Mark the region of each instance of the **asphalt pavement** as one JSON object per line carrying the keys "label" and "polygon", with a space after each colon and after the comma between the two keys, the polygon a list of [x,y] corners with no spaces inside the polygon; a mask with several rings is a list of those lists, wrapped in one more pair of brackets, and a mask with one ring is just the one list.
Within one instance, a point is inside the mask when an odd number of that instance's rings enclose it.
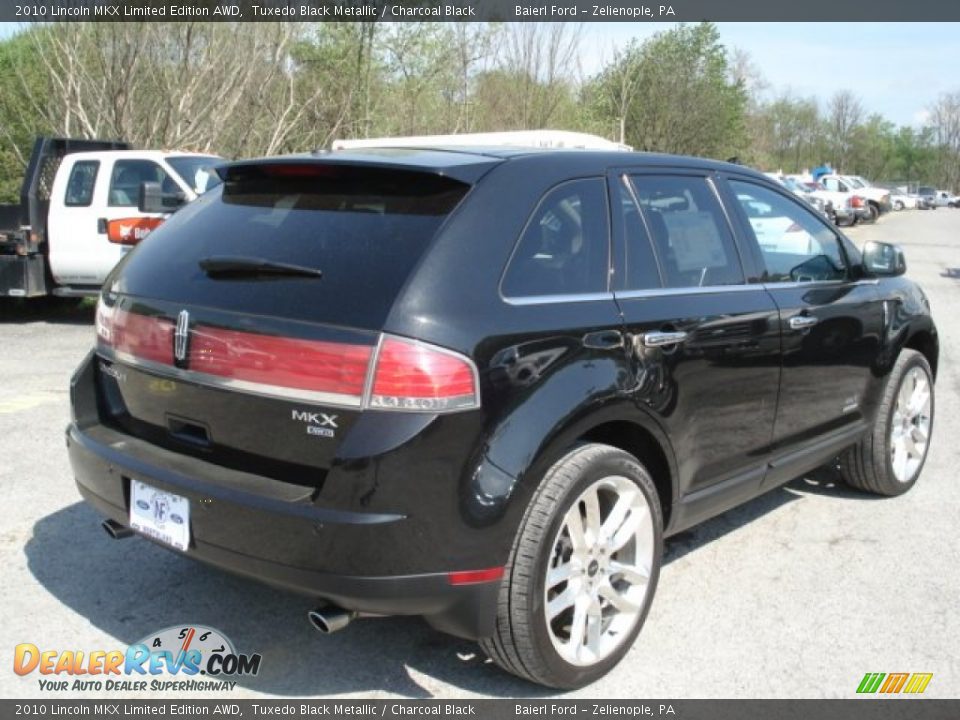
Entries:
{"label": "asphalt pavement", "polygon": [[[858,245],[870,239],[898,242],[905,248],[909,275],[921,282],[929,294],[939,328],[941,350],[934,435],[927,465],[915,489],[901,498],[879,499],[847,489],[829,467],[794,481],[671,540],[653,607],[640,638],[622,663],[604,679],[570,697],[597,698],[656,698],[851,697],[866,672],[933,672],[926,697],[960,697],[960,481],[960,367],[960,210],[890,213],[874,225],[847,232]],[[15,644],[29,642],[45,650],[121,650],[152,632],[177,624],[203,623],[223,631],[241,651],[262,653],[261,674],[241,682],[225,697],[326,696],[453,698],[484,696],[543,697],[550,693],[501,672],[471,643],[447,637],[414,618],[363,619],[331,637],[318,635],[305,620],[312,600],[276,590],[203,566],[139,538],[110,542],[96,513],[81,502],[68,465],[63,433],[69,417],[67,381],[93,343],[92,307],[53,310],[0,302],[0,586],[0,697],[100,697],[111,693],[42,692],[35,673],[22,678],[11,671]]]}

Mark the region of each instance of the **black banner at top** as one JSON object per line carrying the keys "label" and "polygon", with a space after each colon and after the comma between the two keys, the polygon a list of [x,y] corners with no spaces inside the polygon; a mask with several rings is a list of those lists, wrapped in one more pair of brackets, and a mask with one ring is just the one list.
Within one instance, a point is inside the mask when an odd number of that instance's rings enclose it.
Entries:
{"label": "black banner at top", "polygon": [[305,21],[419,22],[426,21],[587,22],[617,22],[780,21],[820,21],[843,22],[874,21],[960,21],[960,1],[909,3],[900,0],[695,0],[235,0],[0,0],[0,22],[115,21],[181,22],[195,20],[260,22]]}

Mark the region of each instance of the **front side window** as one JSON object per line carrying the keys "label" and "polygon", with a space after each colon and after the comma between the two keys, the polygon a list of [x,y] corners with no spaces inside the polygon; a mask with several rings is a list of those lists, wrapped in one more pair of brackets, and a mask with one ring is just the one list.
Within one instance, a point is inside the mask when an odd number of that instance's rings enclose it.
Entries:
{"label": "front side window", "polygon": [[504,297],[527,297],[599,293],[607,290],[609,251],[608,213],[604,179],[590,178],[567,182],[554,188],[542,199],[527,224],[504,275],[501,287]]}
{"label": "front side window", "polygon": [[849,189],[847,185],[836,178],[824,178],[822,182],[825,188],[830,191],[837,192],[849,192]]}
{"label": "front side window", "polygon": [[673,176],[636,175],[631,180],[659,260],[665,286],[672,288],[684,288],[740,284],[744,282],[744,276],[732,235],[722,209],[705,177],[679,175]]}
{"label": "front side window", "polygon": [[800,282],[842,280],[846,278],[846,264],[836,234],[813,213],[792,200],[767,188],[752,183],[732,180],[730,184],[746,216],[761,251],[766,268],[765,282]]}
{"label": "front side window", "polygon": [[67,207],[86,207],[91,205],[99,165],[99,161],[79,161],[74,164],[69,176],[64,201]]}
{"label": "front side window", "polygon": [[179,188],[173,179],[154,161],[139,159],[129,160],[118,160],[114,165],[110,181],[108,205],[112,207],[136,207],[138,204],[140,188],[144,182],[159,182],[164,193],[177,192]]}

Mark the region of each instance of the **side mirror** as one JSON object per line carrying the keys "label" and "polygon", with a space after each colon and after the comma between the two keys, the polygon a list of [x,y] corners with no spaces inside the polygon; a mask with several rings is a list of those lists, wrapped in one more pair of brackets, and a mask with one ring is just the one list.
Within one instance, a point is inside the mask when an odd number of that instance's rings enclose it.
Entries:
{"label": "side mirror", "polygon": [[866,274],[873,276],[885,276],[890,277],[902,275],[906,272],[906,263],[903,251],[899,246],[881,242],[867,242],[862,251],[863,264]]}
{"label": "side mirror", "polygon": [[156,213],[171,213],[186,203],[186,195],[182,192],[164,193],[159,182],[143,182],[140,187],[138,202],[138,208],[141,212]]}

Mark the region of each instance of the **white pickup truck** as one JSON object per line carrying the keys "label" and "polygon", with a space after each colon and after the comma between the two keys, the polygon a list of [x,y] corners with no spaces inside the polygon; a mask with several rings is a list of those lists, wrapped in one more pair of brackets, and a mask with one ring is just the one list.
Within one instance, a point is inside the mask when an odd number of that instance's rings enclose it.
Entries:
{"label": "white pickup truck", "polygon": [[859,196],[867,201],[866,209],[869,214],[863,219],[868,222],[873,222],[882,214],[892,209],[890,191],[884,188],[876,187],[860,176],[852,176],[831,174],[819,178],[819,182],[829,191]]}
{"label": "white pickup truck", "polygon": [[38,297],[47,295],[78,297],[96,294],[109,272],[130,249],[180,205],[190,201],[220,181],[213,169],[222,160],[215,156],[185,152],[133,150],[125,143],[38,137],[23,184],[20,205],[0,205],[0,297]]}

